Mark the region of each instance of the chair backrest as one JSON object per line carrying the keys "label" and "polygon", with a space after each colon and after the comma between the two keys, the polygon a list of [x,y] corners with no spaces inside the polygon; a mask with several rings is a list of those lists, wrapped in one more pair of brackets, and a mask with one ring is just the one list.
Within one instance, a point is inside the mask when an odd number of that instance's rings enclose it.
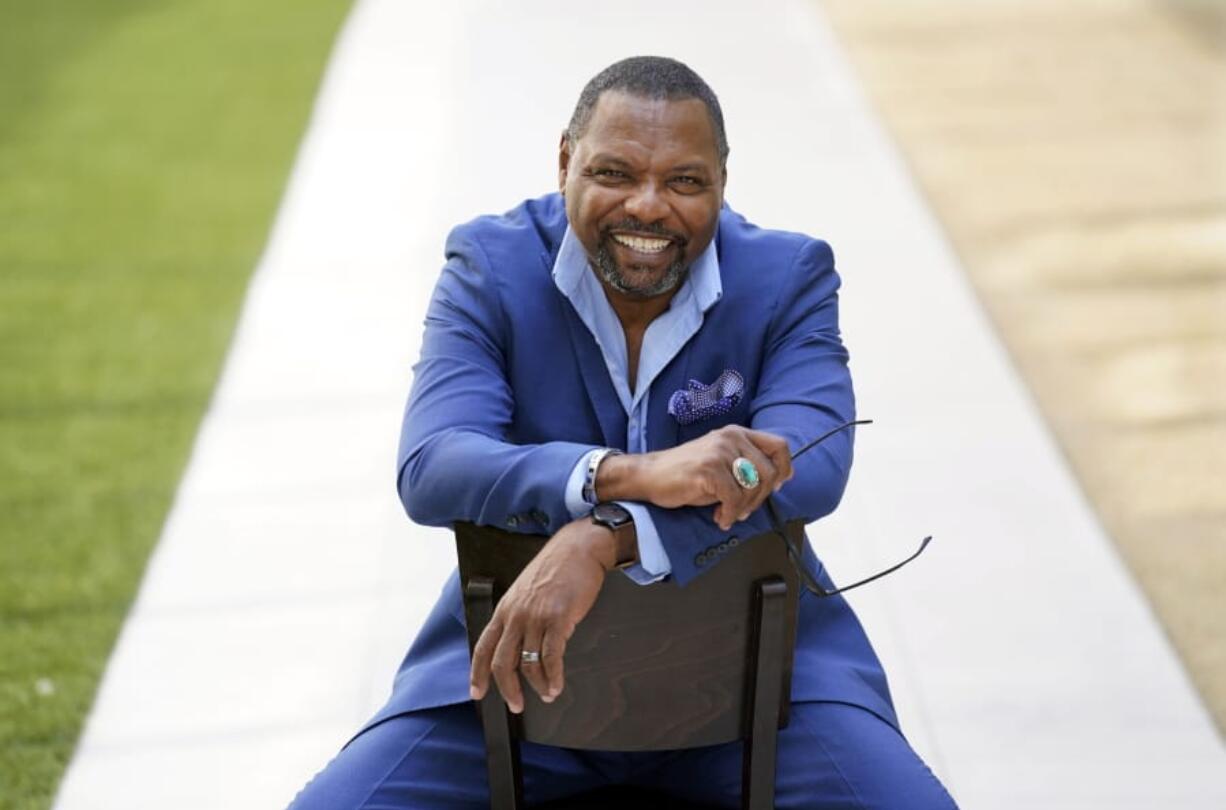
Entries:
{"label": "chair backrest", "polygon": [[[725,548],[721,561],[682,589],[670,580],[642,587],[620,573],[610,574],[594,607],[572,636],[566,651],[566,687],[553,704],[545,704],[525,685],[525,711],[511,723],[511,733],[522,740],[570,748],[626,751],[689,748],[729,742],[786,725],[797,612],[798,577],[778,536],[767,533]],[[488,620],[492,606],[548,538],[459,523],[455,528],[471,650]],[[803,541],[803,523],[795,522],[787,525],[789,539],[797,548]],[[777,710],[777,718],[754,718],[753,704]],[[772,659],[759,661],[759,648]]]}

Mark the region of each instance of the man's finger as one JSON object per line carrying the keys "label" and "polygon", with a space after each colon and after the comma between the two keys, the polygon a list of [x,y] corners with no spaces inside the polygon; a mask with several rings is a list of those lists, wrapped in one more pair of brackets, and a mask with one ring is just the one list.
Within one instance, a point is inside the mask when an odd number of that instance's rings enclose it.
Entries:
{"label": "man's finger", "polygon": [[758,508],[765,499],[774,489],[775,484],[782,479],[773,461],[752,442],[746,441],[741,454],[750,461],[758,471],[759,477],[759,485],[751,489],[742,489],[744,499],[739,506],[740,510],[736,516],[738,521],[746,519],[754,511]]}
{"label": "man's finger", "polygon": [[564,654],[567,641],[555,628],[551,628],[546,632],[542,642],[541,651],[543,670],[547,683],[547,692],[542,694],[542,698],[547,702],[552,702],[564,689]]}
{"label": "man's finger", "polygon": [[714,472],[713,482],[718,503],[714,515],[715,520],[722,530],[726,531],[736,519],[738,515],[738,508],[743,498],[743,490],[738,484],[732,471],[731,461]]}
{"label": "man's finger", "polygon": [[790,450],[785,439],[779,436],[762,431],[751,430],[747,433],[757,448],[771,459],[779,475],[778,483],[786,482],[794,475]]}
{"label": "man's finger", "polygon": [[494,651],[490,666],[495,682],[509,710],[514,713],[520,713],[523,709],[522,689],[519,677],[520,654],[522,649],[522,632],[516,630],[512,622],[502,634]]}
{"label": "man's finger", "polygon": [[[549,690],[544,667],[544,652],[542,648],[541,631],[529,629],[524,635],[519,666],[519,672],[523,677],[542,699],[546,699]],[[533,662],[523,660],[522,652],[536,652],[539,656],[537,661]]]}
{"label": "man's finger", "polygon": [[[756,507],[764,493],[770,493],[776,476],[775,468],[767,456],[760,451],[754,443],[738,435],[737,440],[730,450],[735,456],[727,462],[728,476],[733,484],[733,498],[723,504],[723,513],[732,523],[744,520]],[[758,484],[753,487],[742,486],[736,470],[737,462],[741,459],[747,459],[757,472]]]}
{"label": "man's finger", "polygon": [[470,672],[470,695],[473,700],[481,700],[487,691],[492,655],[502,634],[501,622],[494,618],[487,625],[481,634],[473,650]]}

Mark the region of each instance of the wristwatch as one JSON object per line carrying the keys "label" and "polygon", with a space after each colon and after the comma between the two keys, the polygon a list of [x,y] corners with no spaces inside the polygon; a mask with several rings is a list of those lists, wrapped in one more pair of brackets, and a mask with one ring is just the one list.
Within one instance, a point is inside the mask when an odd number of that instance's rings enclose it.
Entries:
{"label": "wristwatch", "polygon": [[[632,515],[626,508],[615,502],[603,502],[596,504],[591,513],[592,521],[613,531],[619,548],[623,545],[623,540],[626,534],[634,538],[634,523]],[[616,561],[615,566],[621,570],[638,563],[637,544],[633,544],[636,552],[629,559]]]}

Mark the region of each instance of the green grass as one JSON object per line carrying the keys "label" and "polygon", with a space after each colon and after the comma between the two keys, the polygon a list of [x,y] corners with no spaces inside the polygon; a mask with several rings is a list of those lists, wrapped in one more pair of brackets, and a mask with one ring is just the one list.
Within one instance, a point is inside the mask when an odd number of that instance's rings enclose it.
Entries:
{"label": "green grass", "polygon": [[108,655],[157,536],[223,359],[248,279],[261,250],[329,50],[349,0],[0,0],[0,809],[46,808],[72,750]]}

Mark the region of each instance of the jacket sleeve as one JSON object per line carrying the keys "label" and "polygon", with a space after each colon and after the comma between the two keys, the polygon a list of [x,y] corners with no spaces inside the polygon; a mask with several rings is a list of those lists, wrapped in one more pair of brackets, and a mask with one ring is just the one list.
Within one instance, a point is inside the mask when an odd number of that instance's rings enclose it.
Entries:
{"label": "jacket sleeve", "polygon": [[[760,380],[749,408],[750,427],[784,437],[793,452],[827,430],[854,418],[854,397],[848,366],[848,355],[839,336],[837,294],[840,283],[828,244],[810,239],[797,254],[780,290],[767,334]],[[763,507],[724,533],[713,520],[714,506],[671,509],[649,507],[672,564],[672,576],[682,585],[721,559],[720,544],[733,536],[744,539],[769,530],[771,525]],[[840,431],[796,460],[793,479],[772,497],[785,521],[800,518],[809,523],[833,511],[843,495],[852,461],[852,431]]]}
{"label": "jacket sleeve", "polygon": [[520,445],[507,441],[515,401],[508,381],[506,349],[509,337],[509,325],[496,278],[481,247],[471,233],[471,225],[454,229],[447,241],[446,262],[428,308],[420,357],[404,415],[398,455],[398,490],[409,518],[423,525],[448,526],[459,520],[531,533],[551,533],[570,519],[564,498],[568,478],[575,465],[594,446],[567,442]]}

